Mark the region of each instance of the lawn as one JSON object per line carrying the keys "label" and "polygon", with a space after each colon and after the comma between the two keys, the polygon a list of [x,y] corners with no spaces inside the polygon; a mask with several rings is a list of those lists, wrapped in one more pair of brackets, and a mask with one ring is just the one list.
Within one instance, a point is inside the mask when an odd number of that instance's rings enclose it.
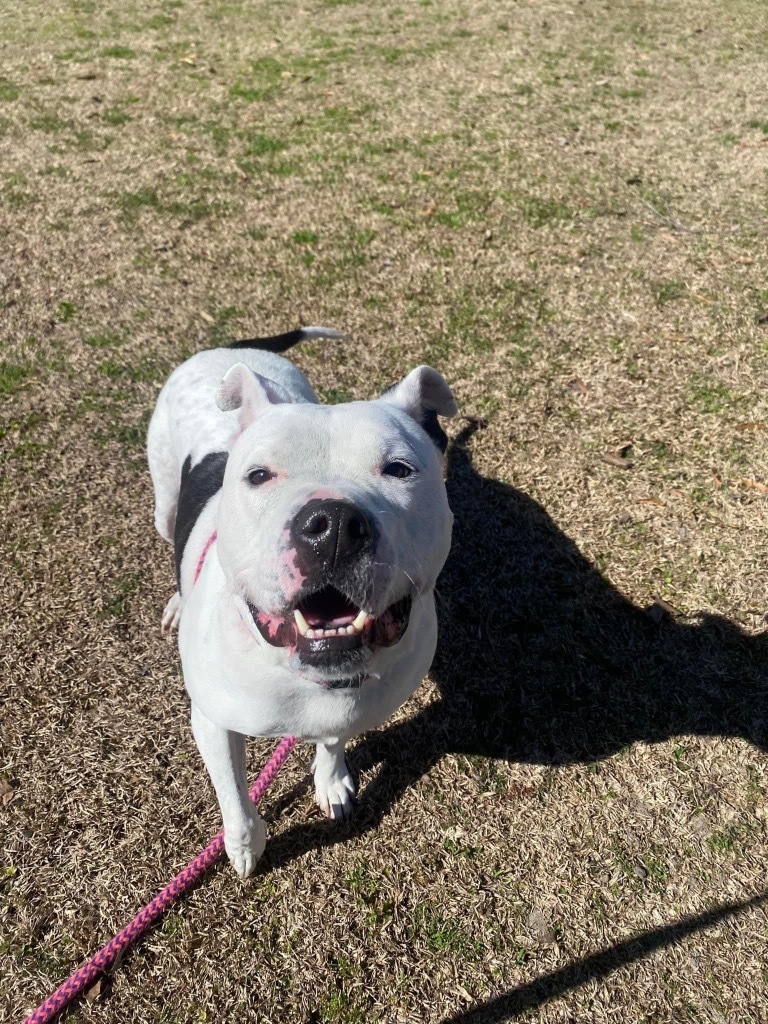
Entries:
{"label": "lawn", "polygon": [[[300,747],[264,802],[271,838],[256,878],[243,884],[228,867],[215,871],[67,1018],[109,1024],[174,1024],[256,1020],[270,1024],[490,1024],[507,1020],[609,1024],[768,1021],[768,534],[768,23],[764,0],[479,0],[249,0],[128,0],[121,4],[31,0],[0,11],[0,422],[3,520],[0,568],[0,1016],[17,1021],[133,915],[219,829],[218,807],[192,738],[174,638],[160,636],[160,614],[173,589],[172,553],[154,533],[144,434],[158,388],[176,363],[205,346],[318,322],[344,330],[348,340],[307,343],[292,353],[326,402],[372,397],[420,362],[438,367],[459,401],[445,470],[455,521],[453,552],[437,589],[442,635],[431,676],[385,729],[357,740],[350,758],[362,792],[354,821],[334,827],[316,814],[309,785],[310,748]],[[273,747],[266,739],[249,747],[253,774]]]}

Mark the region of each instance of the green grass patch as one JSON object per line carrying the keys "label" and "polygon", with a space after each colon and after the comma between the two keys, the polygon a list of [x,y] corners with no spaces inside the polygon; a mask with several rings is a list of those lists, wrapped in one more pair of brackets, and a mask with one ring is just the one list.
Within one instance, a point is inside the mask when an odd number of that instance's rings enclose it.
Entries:
{"label": "green grass patch", "polygon": [[454,198],[454,210],[438,212],[434,217],[437,222],[452,229],[460,229],[469,223],[483,218],[494,199],[494,195],[481,191],[464,191],[456,194]]}
{"label": "green grass patch", "polygon": [[409,930],[409,940],[421,944],[434,954],[452,954],[476,962],[483,956],[484,950],[483,944],[469,935],[456,920],[444,917],[436,913],[432,905],[425,903],[418,903],[411,914]]}
{"label": "green grass patch", "polygon": [[734,404],[737,398],[733,391],[724,384],[708,378],[703,378],[692,386],[689,393],[690,401],[706,413],[717,414],[721,413]]}
{"label": "green grass patch", "polygon": [[121,195],[118,200],[120,206],[123,212],[127,214],[131,214],[143,209],[148,209],[161,210],[161,205],[159,197],[155,189],[146,187],[134,192],[128,192]]}
{"label": "green grass patch", "polygon": [[106,124],[113,126],[118,126],[126,123],[132,120],[131,116],[124,111],[116,107],[104,109],[101,116],[101,120]]}
{"label": "green grass patch", "polygon": [[144,23],[144,28],[152,30],[157,30],[165,28],[174,24],[176,20],[173,16],[161,14],[156,14]]}
{"label": "green grass patch", "polygon": [[260,132],[247,132],[240,135],[245,143],[244,155],[248,157],[257,157],[268,156],[283,151],[287,148],[287,144],[281,140],[264,134]]}
{"label": "green grass patch", "polygon": [[32,130],[45,132],[50,134],[57,133],[67,130],[71,127],[71,123],[63,120],[56,114],[49,113],[45,113],[30,121],[29,126]]}
{"label": "green grass patch", "polygon": [[103,605],[98,617],[102,619],[109,618],[124,619],[129,614],[131,603],[143,580],[144,574],[139,570],[124,572],[116,575],[109,590],[103,595]]}
{"label": "green grass patch", "polygon": [[104,348],[110,348],[119,346],[123,343],[123,339],[116,334],[110,333],[89,336],[84,339],[85,344],[91,347],[99,349]]}
{"label": "green grass patch", "polygon": [[251,66],[251,74],[248,79],[240,81],[231,86],[229,92],[232,97],[251,102],[257,102],[273,98],[281,84],[285,66],[272,57],[265,56],[254,61]]}
{"label": "green grass patch", "polygon": [[314,121],[312,127],[323,132],[348,132],[360,124],[375,109],[373,104],[367,103],[357,107],[341,106],[332,106],[324,108]]}
{"label": "green grass patch", "polygon": [[676,279],[660,280],[650,283],[650,290],[656,306],[660,308],[668,303],[676,301],[684,297],[687,292],[687,287],[684,282]]}
{"label": "green grass patch", "polygon": [[722,829],[714,830],[711,835],[707,837],[707,845],[714,851],[721,854],[736,853],[741,852],[758,831],[759,825],[755,822],[741,822],[728,825]]}
{"label": "green grass patch", "polygon": [[79,307],[74,303],[67,301],[63,301],[58,304],[55,315],[56,322],[65,323],[73,320],[79,311]]}
{"label": "green grass patch", "polygon": [[0,78],[0,102],[11,102],[16,100],[20,93],[19,88],[5,78]]}
{"label": "green grass patch", "polygon": [[29,372],[28,368],[19,364],[10,363],[5,361],[0,363],[0,396],[6,396],[15,394],[23,388],[29,376]]}
{"label": "green grass patch", "polygon": [[320,395],[324,403],[329,404],[339,404],[354,401],[354,395],[347,388],[339,387],[341,388],[320,389]]}
{"label": "green grass patch", "polygon": [[309,230],[297,230],[292,233],[290,237],[293,242],[300,245],[316,245],[318,242],[318,236],[316,232]]}
{"label": "green grass patch", "polygon": [[163,199],[155,188],[146,187],[134,192],[123,193],[117,200],[125,221],[129,224],[135,223],[142,211],[147,210],[180,218],[189,223],[194,223],[213,216],[225,216],[231,212],[232,204],[222,200],[210,199],[204,195],[192,196],[188,198]]}
{"label": "green grass patch", "polygon": [[117,44],[106,48],[101,51],[101,56],[114,59],[125,60],[131,60],[137,57],[136,51],[124,45]]}
{"label": "green grass patch", "polygon": [[525,221],[535,228],[540,228],[553,222],[570,219],[573,214],[567,205],[558,200],[550,199],[530,195],[522,198],[519,205],[520,211]]}

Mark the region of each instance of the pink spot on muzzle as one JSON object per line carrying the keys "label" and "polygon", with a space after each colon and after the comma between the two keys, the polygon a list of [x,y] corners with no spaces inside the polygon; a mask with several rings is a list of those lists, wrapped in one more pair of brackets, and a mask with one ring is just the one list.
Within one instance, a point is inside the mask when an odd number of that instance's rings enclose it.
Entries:
{"label": "pink spot on muzzle", "polygon": [[284,546],[280,552],[277,571],[278,580],[282,591],[288,604],[293,604],[296,597],[304,584],[306,578],[299,567],[297,561],[297,552],[291,541],[290,530],[286,527],[283,533]]}
{"label": "pink spot on muzzle", "polygon": [[306,503],[317,500],[345,500],[343,495],[335,491],[329,490],[316,490],[307,496]]}

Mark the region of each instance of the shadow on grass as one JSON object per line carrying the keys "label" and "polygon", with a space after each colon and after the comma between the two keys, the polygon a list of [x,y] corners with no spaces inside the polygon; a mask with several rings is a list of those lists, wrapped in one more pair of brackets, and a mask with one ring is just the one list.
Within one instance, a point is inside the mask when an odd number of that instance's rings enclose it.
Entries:
{"label": "shadow on grass", "polygon": [[[275,838],[266,849],[265,869],[275,868],[310,848],[347,840],[375,828],[403,793],[448,752],[555,766],[602,759],[638,741],[657,742],[681,733],[742,736],[765,750],[768,746],[768,635],[750,636],[729,620],[709,613],[693,625],[637,607],[608,583],[534,500],[506,484],[484,478],[474,470],[468,445],[477,426],[469,425],[450,447],[447,488],[455,519],[453,547],[439,584],[440,639],[432,671],[442,699],[412,718],[366,737],[350,754],[356,771],[381,765],[378,776],[363,792],[354,820],[341,828],[298,826]],[[764,899],[722,909],[645,935],[546,977],[497,1001],[492,1005],[528,1008],[602,973],[716,920],[712,915],[734,913]],[[455,1020],[481,1019],[467,1014]]]}
{"label": "shadow on grass", "polygon": [[588,956],[559,970],[553,971],[479,1006],[444,1019],[442,1024],[499,1024],[517,1015],[537,1008],[590,980],[599,980],[620,967],[634,962],[655,951],[680,941],[687,936],[709,928],[730,917],[768,902],[768,894],[762,894],[744,902],[725,904],[696,916],[687,917],[674,924],[657,928],[616,944],[601,952]]}

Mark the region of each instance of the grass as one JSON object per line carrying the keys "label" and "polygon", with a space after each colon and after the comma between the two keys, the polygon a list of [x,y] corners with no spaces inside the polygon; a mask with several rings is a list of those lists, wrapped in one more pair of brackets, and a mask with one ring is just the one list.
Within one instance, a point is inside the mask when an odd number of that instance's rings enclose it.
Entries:
{"label": "grass", "polygon": [[30,372],[27,367],[17,364],[2,362],[0,365],[0,395],[7,396],[12,395],[24,387]]}
{"label": "grass", "polygon": [[[249,886],[218,870],[115,971],[110,994],[76,1011],[108,1024],[248,1019],[313,1022],[510,1020],[611,1022],[763,1019],[765,994],[762,890],[767,855],[766,447],[768,353],[764,176],[766,64],[761,0],[595,4],[517,3],[512,18],[493,5],[346,2],[136,3],[119,9],[80,0],[61,8],[30,0],[6,17],[0,99],[4,249],[0,360],[2,704],[0,787],[0,1017],[19,1020],[106,936],[112,934],[219,828],[218,811],[190,732],[175,643],[159,635],[159,616],[174,587],[172,553],[154,534],[144,438],[154,399],[169,370],[197,349],[316,322],[340,328],[348,339],[307,344],[291,353],[328,404],[374,396],[418,363],[434,363],[454,386],[461,411],[447,468],[456,539],[437,594],[441,636],[431,677],[387,726],[353,743],[349,759],[362,789],[355,819],[338,830],[317,819],[307,781],[310,748],[296,753],[264,803],[271,835],[262,868]],[[248,753],[253,775],[272,745],[257,739]]]}

